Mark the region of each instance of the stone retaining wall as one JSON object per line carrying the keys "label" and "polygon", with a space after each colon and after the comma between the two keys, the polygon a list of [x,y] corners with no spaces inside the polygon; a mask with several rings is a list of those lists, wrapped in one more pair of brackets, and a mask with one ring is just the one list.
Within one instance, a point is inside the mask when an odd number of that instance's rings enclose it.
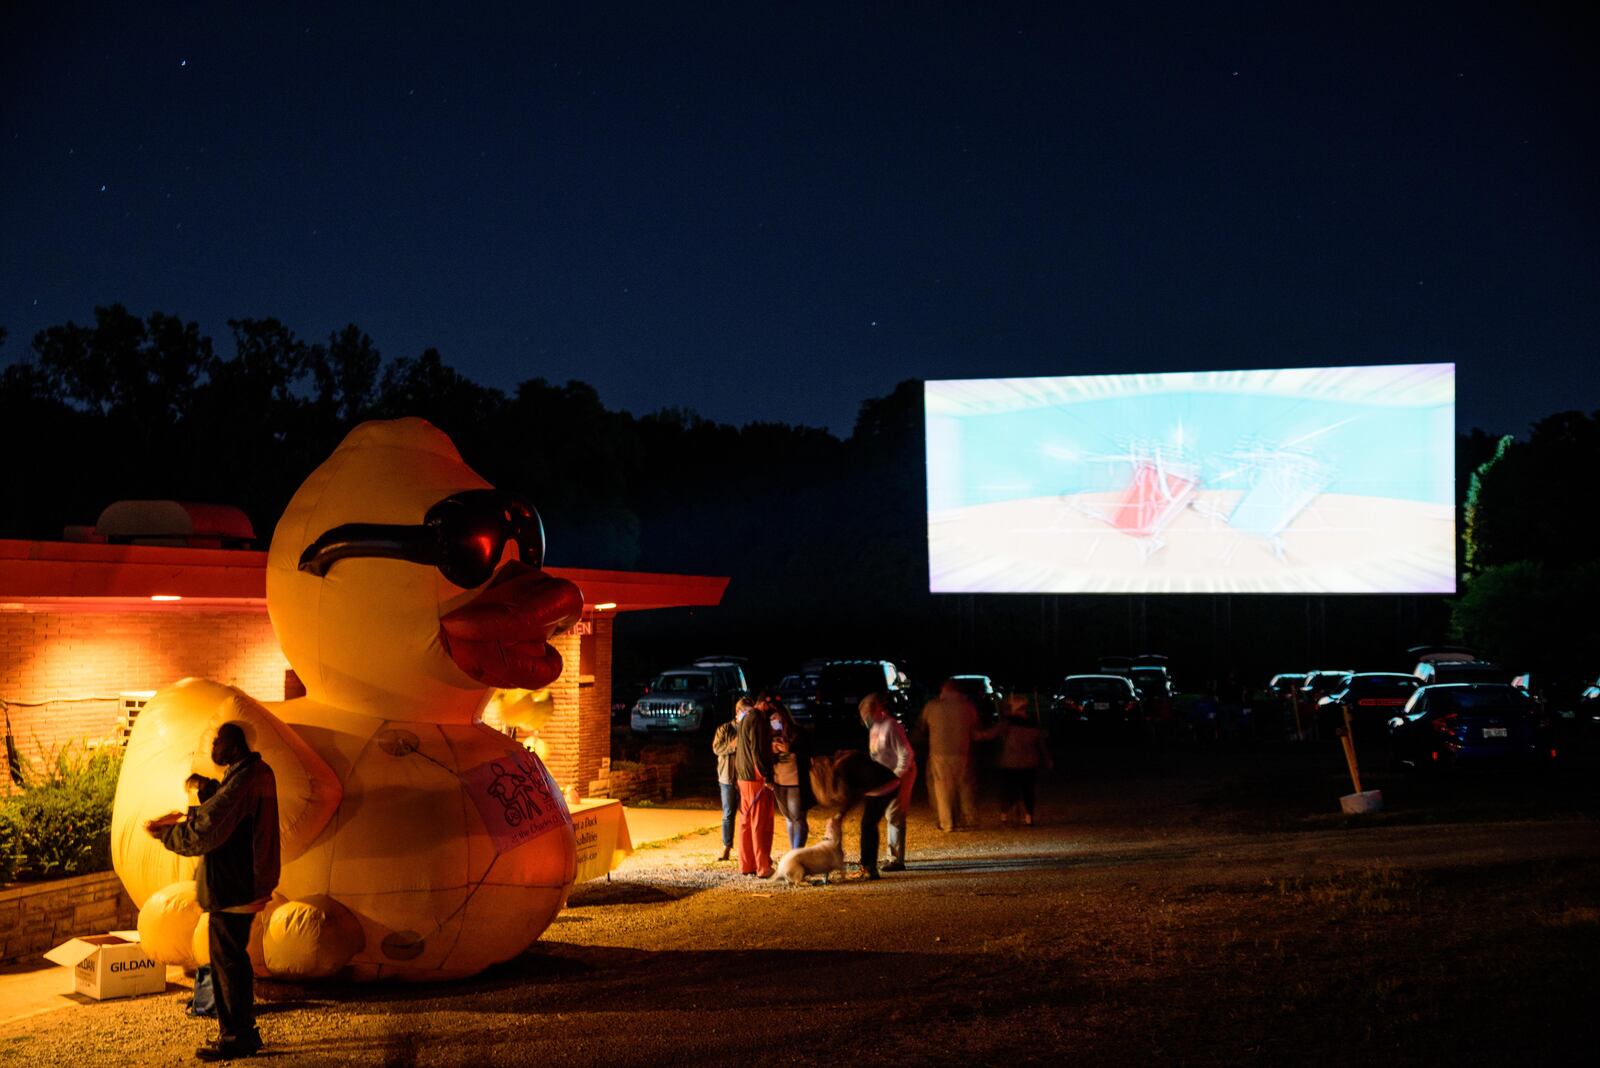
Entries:
{"label": "stone retaining wall", "polygon": [[0,889],[0,965],[42,963],[41,954],[75,936],[135,928],[138,914],[114,870],[44,882],[19,884]]}

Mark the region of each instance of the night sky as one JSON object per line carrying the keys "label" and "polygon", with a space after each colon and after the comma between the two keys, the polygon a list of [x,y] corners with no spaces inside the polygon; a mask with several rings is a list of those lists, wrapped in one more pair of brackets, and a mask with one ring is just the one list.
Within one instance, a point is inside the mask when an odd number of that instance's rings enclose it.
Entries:
{"label": "night sky", "polygon": [[1554,410],[1600,408],[1595,39],[1574,8],[1337,10],[1337,5],[713,5],[265,5],[69,4],[6,4],[0,28],[0,321],[11,333],[0,359],[23,358],[35,331],[113,302],[195,318],[228,355],[227,318],[276,316],[313,341],[353,320],[392,358],[434,347],[471,379],[508,388],[529,377],[592,382],[608,406],[640,414],[673,405],[722,421],[778,420],[850,431],[859,403],[910,379],[1458,360],[1460,425],[1515,433]]}

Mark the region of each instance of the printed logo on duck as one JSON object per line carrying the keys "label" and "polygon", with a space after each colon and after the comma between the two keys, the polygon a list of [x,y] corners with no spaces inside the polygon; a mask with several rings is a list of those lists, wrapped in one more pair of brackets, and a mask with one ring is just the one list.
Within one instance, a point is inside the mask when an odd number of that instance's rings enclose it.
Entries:
{"label": "printed logo on duck", "polygon": [[525,751],[481,764],[461,774],[462,781],[499,851],[505,852],[561,824],[571,822],[565,802],[542,763],[532,754]]}

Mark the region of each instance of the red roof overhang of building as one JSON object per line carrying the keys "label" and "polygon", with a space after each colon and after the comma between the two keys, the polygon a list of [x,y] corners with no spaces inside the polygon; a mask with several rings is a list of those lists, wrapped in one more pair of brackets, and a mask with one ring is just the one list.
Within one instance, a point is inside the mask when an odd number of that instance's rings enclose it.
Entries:
{"label": "red roof overhang of building", "polygon": [[[266,552],[64,542],[41,542],[0,539],[0,608],[96,611],[173,610],[202,607],[266,610]],[[729,580],[723,577],[549,567],[548,573],[573,581],[584,593],[586,610],[616,612],[719,604]]]}

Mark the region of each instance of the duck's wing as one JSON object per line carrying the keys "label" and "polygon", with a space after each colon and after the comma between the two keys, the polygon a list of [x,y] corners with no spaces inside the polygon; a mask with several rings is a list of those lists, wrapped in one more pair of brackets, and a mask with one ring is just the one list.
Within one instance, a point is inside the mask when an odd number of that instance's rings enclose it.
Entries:
{"label": "duck's wing", "polygon": [[112,854],[114,867],[135,904],[140,905],[156,890],[178,880],[193,879],[197,861],[172,854],[143,830],[146,820],[187,807],[184,780],[193,772],[219,779],[224,772],[210,761],[210,744],[218,725],[231,720],[243,724],[250,745],[274,771],[278,792],[281,860],[286,863],[303,853],[328,823],[341,800],[342,790],[336,774],[292,728],[253,698],[235,688],[192,677],[158,692],[141,710],[129,738],[118,783],[112,818]]}

